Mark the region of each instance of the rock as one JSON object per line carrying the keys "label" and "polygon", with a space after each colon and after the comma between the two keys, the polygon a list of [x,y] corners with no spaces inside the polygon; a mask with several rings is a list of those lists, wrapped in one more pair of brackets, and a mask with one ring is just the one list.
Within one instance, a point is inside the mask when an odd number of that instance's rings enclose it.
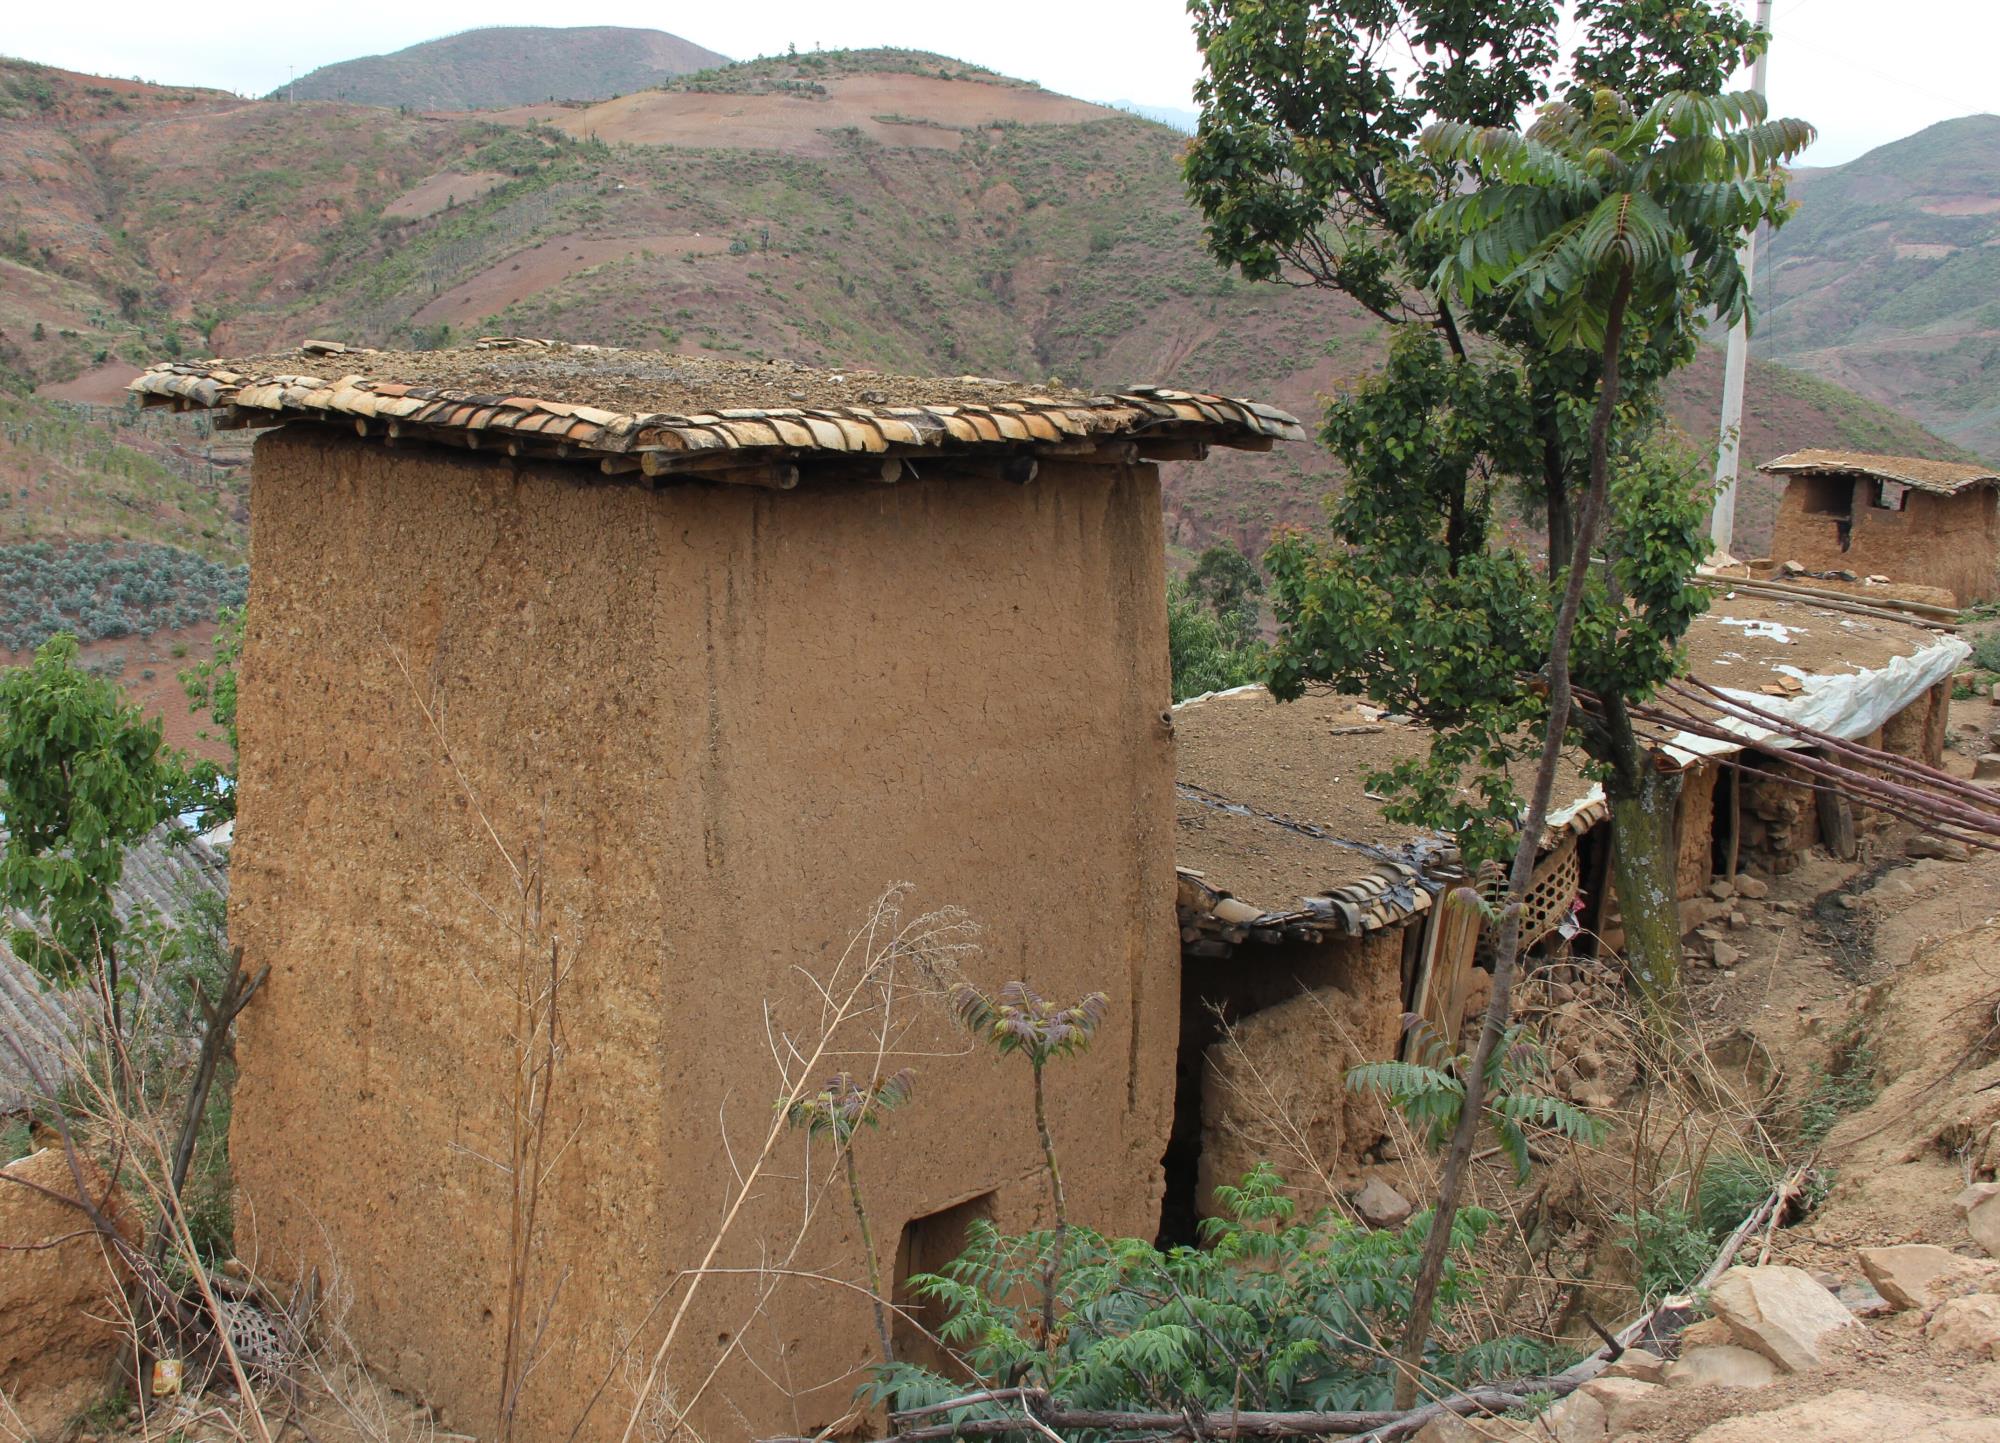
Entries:
{"label": "rock", "polygon": [[1413,1205],[1395,1189],[1376,1177],[1371,1177],[1353,1198],[1353,1205],[1357,1214],[1369,1227],[1381,1229],[1400,1227],[1414,1211]]}
{"label": "rock", "polygon": [[1933,1245],[1908,1244],[1860,1249],[1857,1257],[1864,1273],[1884,1299],[1897,1309],[1930,1308],[1958,1294],[1973,1291],[2000,1279],[2000,1265],[1967,1258]]}
{"label": "rock", "polygon": [[1583,1383],[1578,1391],[1596,1400],[1605,1413],[1607,1430],[1614,1435],[1633,1430],[1637,1425],[1636,1418],[1654,1402],[1665,1396],[1665,1390],[1656,1383],[1632,1378],[1610,1378],[1601,1376]]}
{"label": "rock", "polygon": [[1907,842],[1904,849],[1905,854],[1913,858],[1961,862],[1970,861],[1970,850],[1965,843],[1952,839],[1921,832]]}
{"label": "rock", "polygon": [[1728,1325],[1738,1344],[1761,1354],[1787,1372],[1801,1372],[1816,1366],[1823,1360],[1822,1341],[1830,1334],[1859,1325],[1828,1290],[1799,1268],[1784,1266],[1749,1267],[1737,1264],[1717,1279],[1709,1294],[1712,1311]]}
{"label": "rock", "polygon": [[1486,1443],[1486,1436],[1464,1418],[1451,1414],[1444,1414],[1429,1421],[1412,1436],[1411,1443]]}
{"label": "rock", "polygon": [[1733,1335],[1727,1325],[1717,1318],[1709,1317],[1688,1325],[1681,1333],[1679,1344],[1679,1352],[1684,1355],[1687,1351],[1696,1348],[1732,1344]]}
{"label": "rock", "polygon": [[1991,1257],[2000,1258],[2000,1183],[1978,1183],[1967,1188],[1955,1199],[1955,1206],[1966,1222],[1967,1229],[1973,1240]]}
{"label": "rock", "polygon": [[1775,1410],[1730,1418],[1706,1427],[1693,1436],[1692,1443],[1774,1443],[1774,1439],[1802,1443],[1913,1443],[1939,1443],[1946,1435],[1930,1430],[1952,1418],[1940,1408],[1852,1389],[1840,1389]]}
{"label": "rock", "polygon": [[1749,925],[1747,915],[1740,911],[1731,911],[1728,916],[1728,926],[1733,930],[1741,930]]}
{"label": "rock", "polygon": [[1607,1365],[1599,1376],[1606,1379],[1628,1378],[1651,1383],[1663,1382],[1668,1364],[1659,1356],[1643,1348],[1628,1348],[1613,1362]]}
{"label": "rock", "polygon": [[1738,1388],[1758,1387],[1775,1381],[1779,1374],[1775,1365],[1762,1355],[1732,1344],[1719,1344],[1691,1349],[1666,1368],[1664,1380],[1670,1387],[1715,1386]]}
{"label": "rock", "polygon": [[1609,1435],[1608,1414],[1602,1403],[1585,1391],[1579,1390],[1554,1404],[1542,1414],[1539,1420],[1544,1437],[1552,1438],[1555,1443],[1604,1443]]}
{"label": "rock", "polygon": [[1709,895],[1718,901],[1728,901],[1736,895],[1735,888],[1728,880],[1721,878],[1716,878],[1709,883],[1707,890]]}
{"label": "rock", "polygon": [[[1842,893],[1837,899],[1837,903],[1843,910],[1852,911],[1859,910],[1864,904],[1863,898],[1851,893]],[[1995,773],[2000,776],[2000,771]]]}
{"label": "rock", "polygon": [[1980,781],[2000,779],[2000,753],[1989,752],[1976,758],[1974,764],[1973,780]]}
{"label": "rock", "polygon": [[1926,1340],[1934,1351],[1954,1355],[1968,1354],[1984,1359],[2000,1361],[2000,1295],[1977,1294],[1972,1296],[1949,1299],[1936,1308],[1925,1328]]}
{"label": "rock", "polygon": [[1715,941],[1711,948],[1711,962],[1717,969],[1732,968],[1742,957],[1741,949],[1723,941]]}
{"label": "rock", "polygon": [[[122,1312],[124,1269],[88,1229],[82,1214],[32,1189],[75,1197],[75,1185],[65,1153],[48,1147],[5,1167],[4,1176],[28,1187],[0,1180],[0,1243],[21,1250],[0,1254],[0,1391],[20,1414],[19,1425],[28,1437],[58,1436],[77,1414],[102,1399],[128,1346],[122,1330],[110,1321]],[[127,1241],[137,1247],[143,1236],[138,1214],[122,1194],[112,1189],[104,1208]],[[108,1187],[102,1172],[86,1163],[84,1184],[96,1197]]]}
{"label": "rock", "polygon": [[1768,883],[1754,876],[1739,873],[1734,885],[1736,895],[1750,899],[1762,899],[1768,896],[1769,890]]}

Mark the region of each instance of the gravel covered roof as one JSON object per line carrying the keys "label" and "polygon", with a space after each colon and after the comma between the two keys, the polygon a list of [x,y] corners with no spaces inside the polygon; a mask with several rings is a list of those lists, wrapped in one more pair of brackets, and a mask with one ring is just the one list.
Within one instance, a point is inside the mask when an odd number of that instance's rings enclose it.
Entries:
{"label": "gravel covered roof", "polygon": [[1989,467],[1911,457],[1822,449],[1803,449],[1762,464],[1758,469],[1771,475],[1840,475],[1866,477],[1900,484],[1940,494],[1952,495],[1971,486],[2000,485],[2000,473]]}
{"label": "gravel covered roof", "polygon": [[310,340],[297,351],[238,359],[162,362],[129,384],[148,404],[224,411],[226,425],[266,425],[298,419],[340,423],[367,435],[437,441],[522,455],[597,462],[607,471],[642,471],[649,476],[702,472],[707,479],[795,485],[797,461],[843,459],[872,466],[871,479],[894,480],[906,473],[898,461],[953,456],[1083,456],[1108,451],[1113,460],[1184,459],[1207,444],[1263,451],[1279,440],[1304,440],[1305,429],[1288,413],[1250,401],[1141,385],[1103,395],[971,376],[921,378],[497,337],[464,348],[425,352],[369,350]]}

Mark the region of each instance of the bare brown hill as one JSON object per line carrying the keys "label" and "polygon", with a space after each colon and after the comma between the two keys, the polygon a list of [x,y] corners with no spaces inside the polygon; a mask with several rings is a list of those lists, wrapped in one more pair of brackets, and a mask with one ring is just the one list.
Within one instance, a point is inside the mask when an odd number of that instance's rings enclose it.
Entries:
{"label": "bare brown hill", "polygon": [[[1148,380],[1259,397],[1312,417],[1322,396],[1379,361],[1381,328],[1335,297],[1243,283],[1211,264],[1177,178],[1181,136],[1165,127],[932,55],[890,50],[786,56],[693,75],[609,102],[475,114],[407,113],[322,102],[285,104],[95,81],[9,61],[0,74],[0,363],[48,395],[80,400],[112,395],[122,367],[159,354],[282,350],[309,334],[408,347],[497,332],[930,374],[973,372],[1104,388]],[[1338,471],[1316,446],[1223,458],[1169,477],[1169,538],[1185,548],[1226,536],[1256,552],[1280,523],[1312,523]],[[1753,458],[1813,444],[1950,454],[1951,448],[1886,409],[1778,367],[1753,371],[1746,451]],[[1673,408],[1698,442],[1712,435],[1716,364],[1707,357],[1677,385]],[[1756,483],[1741,508],[1751,550],[1772,506]]]}
{"label": "bare brown hill", "polygon": [[292,82],[271,99],[331,100],[364,105],[435,110],[491,109],[549,100],[596,100],[653,86],[668,78],[728,64],[726,57],[674,35],[656,30],[606,26],[571,27],[488,27],[468,30],[383,55],[368,56],[323,66]]}

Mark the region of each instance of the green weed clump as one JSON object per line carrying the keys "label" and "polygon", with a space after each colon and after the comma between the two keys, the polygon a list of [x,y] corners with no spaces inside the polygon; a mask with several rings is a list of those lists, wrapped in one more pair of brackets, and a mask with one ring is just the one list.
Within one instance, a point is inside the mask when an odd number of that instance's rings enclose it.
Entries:
{"label": "green weed clump", "polygon": [[[1431,1217],[1425,1211],[1399,1230],[1370,1230],[1327,1210],[1301,1222],[1275,1171],[1261,1163],[1237,1187],[1216,1189],[1225,1215],[1204,1221],[1204,1247],[1159,1248],[1071,1225],[1065,1251],[1058,1323],[1052,1350],[1042,1335],[1039,1289],[1052,1234],[1004,1235],[988,1222],[974,1221],[966,1251],[941,1271],[912,1279],[917,1295],[948,1310],[939,1336],[961,1353],[979,1380],[1004,1380],[1053,1360],[1047,1387],[1073,1409],[1161,1407],[1340,1410],[1386,1408],[1394,1390],[1394,1366],[1377,1342],[1400,1335]],[[1434,1348],[1426,1367],[1458,1385],[1537,1372],[1560,1364],[1554,1349],[1531,1339],[1507,1336],[1454,1351]],[[966,1382],[905,1362],[880,1367],[863,1397],[907,1409],[964,1395]],[[1478,1274],[1456,1261],[1449,1263],[1437,1305],[1440,1319],[1468,1297]],[[1494,1218],[1488,1211],[1465,1208],[1453,1223],[1454,1259],[1469,1251]],[[970,1405],[960,1419],[1008,1417],[1003,1405]]]}

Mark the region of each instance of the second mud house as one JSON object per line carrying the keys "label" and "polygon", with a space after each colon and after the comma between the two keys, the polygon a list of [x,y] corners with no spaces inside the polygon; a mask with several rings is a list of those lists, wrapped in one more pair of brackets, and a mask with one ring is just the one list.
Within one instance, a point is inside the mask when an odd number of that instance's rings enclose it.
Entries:
{"label": "second mud house", "polygon": [[[278,356],[158,366],[133,384],[149,403],[218,409],[222,424],[277,426],[257,442],[250,500],[256,562],[242,670],[240,824],[234,850],[233,937],[270,980],[242,1021],[232,1156],[242,1196],[240,1250],[272,1274],[334,1268],[355,1294],[351,1331],[382,1374],[439,1408],[451,1430],[493,1436],[521,1231],[504,1162],[519,1125],[521,947],[560,975],[563,1049],[541,1134],[550,1150],[532,1245],[529,1328],[547,1341],[520,1396],[516,1437],[619,1437],[654,1350],[770,1122],[785,1039],[810,1035],[826,1003],[815,991],[888,881],[908,880],[917,905],[961,905],[983,926],[974,981],[1023,977],[1054,997],[1104,989],[1114,1003],[1096,1047],[1068,1069],[1053,1110],[1075,1213],[1108,1230],[1153,1234],[1173,1095],[1173,1036],[1179,999],[1161,505],[1154,461],[1302,436],[1291,417],[1250,403],[1155,389],[1095,397],[970,378],[919,380],[519,341],[407,355],[318,345]],[[803,1283],[772,1293],[770,1268],[863,1279],[858,1229],[843,1206],[822,1206],[801,1233],[801,1158],[792,1151],[750,1198],[668,1361],[667,1391],[710,1437],[812,1432],[845,1416],[874,1335],[858,1291]],[[969,1056],[942,1016],[909,1002],[919,1097],[870,1152],[866,1183],[883,1271],[950,1258],[974,1217],[1014,1230],[1047,1222],[1025,1073],[1013,1060]],[[866,1073],[876,1060],[850,1038],[827,1064]]]}
{"label": "second mud house", "polygon": [[[1283,704],[1255,685],[1192,699],[1176,707],[1178,912],[1184,965],[1175,1122],[1167,1160],[1167,1233],[1189,1241],[1218,1184],[1228,1184],[1259,1159],[1275,1163],[1310,1201],[1379,1181],[1408,1189],[1404,1168],[1388,1157],[1395,1134],[1378,1100],[1343,1085],[1347,1066],[1399,1056],[1412,1014],[1453,1038],[1476,1025],[1489,993],[1490,939],[1446,894],[1467,878],[1455,839],[1389,821],[1369,777],[1428,750],[1430,733],[1361,699],[1323,691]],[[1941,765],[1953,675],[1970,650],[1950,629],[1873,614],[1837,597],[1817,602],[1738,586],[1721,592],[1685,639],[1690,674],[1766,713],[1895,756]],[[1844,857],[1878,856],[1894,818],[1823,788],[1787,757],[1655,726],[1644,733],[1654,765],[1677,776],[1675,894],[1690,966],[1727,956],[1730,896],[1756,894],[1822,846]],[[1565,758],[1522,926],[1531,972],[1576,979],[1625,948],[1610,864],[1613,841],[1603,791]],[[1716,709],[1705,718],[1745,738],[1772,741],[1772,729]],[[1593,1079],[1577,1077],[1571,1099],[1598,1107]],[[1529,762],[1514,767],[1517,793],[1532,781]]]}
{"label": "second mud house", "polygon": [[1771,558],[1775,563],[1796,562],[1810,572],[1848,571],[1946,591],[1963,607],[2000,594],[2000,473],[1988,467],[1907,457],[1811,449],[1790,453],[1760,466],[1762,472],[1787,479],[1775,524]]}

